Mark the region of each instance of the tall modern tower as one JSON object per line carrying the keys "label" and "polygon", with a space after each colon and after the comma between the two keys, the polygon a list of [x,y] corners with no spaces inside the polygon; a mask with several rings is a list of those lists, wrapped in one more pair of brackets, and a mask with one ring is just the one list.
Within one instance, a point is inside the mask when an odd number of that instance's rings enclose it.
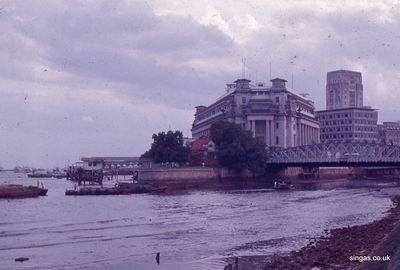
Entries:
{"label": "tall modern tower", "polygon": [[327,72],[326,98],[326,106],[327,110],[355,107],[359,108],[363,107],[363,92],[362,77],[361,72],[350,71],[344,70],[339,70],[335,71]]}

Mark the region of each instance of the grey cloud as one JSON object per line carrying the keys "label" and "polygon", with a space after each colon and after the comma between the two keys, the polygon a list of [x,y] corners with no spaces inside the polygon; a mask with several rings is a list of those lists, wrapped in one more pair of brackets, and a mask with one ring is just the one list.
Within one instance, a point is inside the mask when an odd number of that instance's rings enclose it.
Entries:
{"label": "grey cloud", "polygon": [[[240,58],[247,57],[247,76],[254,80],[269,80],[269,62],[272,67],[272,75],[286,78],[290,87],[292,74],[294,78],[294,88],[311,94],[319,110],[325,108],[325,77],[327,71],[335,69],[362,69],[367,104],[380,108],[380,120],[397,120],[399,112],[396,108],[400,93],[397,89],[399,81],[400,42],[397,31],[400,27],[398,7],[391,11],[391,20],[381,21],[376,10],[340,10],[318,13],[307,8],[289,8],[267,19],[268,24],[253,32],[246,43],[238,44],[216,27],[201,25],[190,16],[156,16],[151,6],[141,2],[87,1],[48,1],[44,2],[6,1],[0,14],[0,61],[5,64],[0,65],[0,138],[0,162],[8,167],[15,163],[61,165],[67,160],[75,161],[82,155],[138,155],[148,147],[152,133],[170,128],[183,130],[186,136],[192,120],[193,106],[201,104],[207,105],[223,93],[224,84],[240,76]],[[261,22],[265,12],[259,10],[252,15]]]}
{"label": "grey cloud", "polygon": [[[316,103],[318,109],[325,109],[325,80],[327,71],[338,69],[353,69],[363,71],[363,77],[366,100],[366,104],[380,109],[380,120],[395,120],[396,115],[385,112],[386,108],[382,108],[383,103],[396,107],[396,99],[400,98],[400,92],[395,91],[396,87],[400,80],[398,69],[398,65],[400,61],[400,34],[395,30],[400,28],[400,22],[399,9],[393,9],[391,18],[386,21],[382,21],[382,15],[375,10],[361,10],[357,9],[349,10],[338,10],[330,12],[316,13],[307,9],[298,9],[286,9],[282,16],[276,16],[271,27],[255,33],[252,39],[246,47],[245,51],[257,52],[248,59],[253,63],[252,70],[253,79],[256,72],[267,75],[269,70],[268,62],[272,62],[272,70],[273,76],[285,77],[291,86],[292,73],[294,78],[294,87],[300,90],[309,92]],[[384,93],[378,87],[383,82],[392,90]],[[262,59],[262,63],[258,64],[259,59]]]}
{"label": "grey cloud", "polygon": [[[45,7],[43,10],[37,9],[31,14],[31,8],[27,7],[11,11],[10,18],[14,15],[22,16],[22,21],[14,21],[12,25],[18,30],[20,35],[25,35],[43,48],[42,62],[49,64],[55,69],[59,69],[80,76],[106,81],[124,82],[132,86],[130,91],[137,93],[146,87],[148,94],[157,99],[158,91],[177,92],[186,92],[188,87],[196,92],[200,92],[205,88],[216,86],[212,79],[205,81],[201,79],[205,72],[193,70],[185,64],[192,58],[213,57],[217,58],[227,56],[227,51],[232,50],[235,46],[232,40],[214,27],[208,26],[202,26],[189,17],[165,16],[157,17],[146,4],[136,4],[127,8],[108,4],[104,5],[83,7],[70,5],[64,8]],[[164,102],[180,106],[175,100],[165,97]],[[167,62],[161,62],[161,58]]]}

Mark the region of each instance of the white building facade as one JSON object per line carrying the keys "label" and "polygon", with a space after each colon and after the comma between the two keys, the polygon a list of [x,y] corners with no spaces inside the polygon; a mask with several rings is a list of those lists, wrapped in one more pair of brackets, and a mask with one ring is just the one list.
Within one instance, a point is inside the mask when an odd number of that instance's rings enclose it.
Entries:
{"label": "white building facade", "polygon": [[265,143],[268,147],[276,147],[285,148],[315,143],[319,143],[319,124],[315,118],[314,111],[314,103],[306,97],[296,94],[291,90],[286,87],[286,80],[278,78],[271,80],[272,85],[267,87],[265,83],[250,84],[251,80],[243,79],[236,80],[235,83],[227,85],[227,93],[212,104],[208,106],[196,106],[195,119],[192,126],[192,134],[193,138],[198,138],[203,135],[209,135],[210,128],[213,123],[220,120],[224,120],[241,125],[244,128],[251,131],[254,137]]}

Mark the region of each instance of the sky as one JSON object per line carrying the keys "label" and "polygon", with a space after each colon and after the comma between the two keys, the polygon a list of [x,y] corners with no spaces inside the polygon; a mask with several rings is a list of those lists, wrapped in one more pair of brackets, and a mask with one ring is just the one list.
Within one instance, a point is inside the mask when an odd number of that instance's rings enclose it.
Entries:
{"label": "sky", "polygon": [[160,131],[179,130],[189,137],[195,106],[209,104],[224,93],[225,85],[242,76],[242,59],[246,58],[245,73],[250,80],[268,82],[271,77],[285,78],[298,93],[308,93],[319,111],[325,108],[326,72],[339,69],[362,71],[364,90],[364,104],[379,109],[379,122],[400,120],[400,68],[400,1],[384,1],[258,0],[244,1],[192,0],[116,1],[99,0],[71,1],[34,1],[0,0],[0,167],[11,168],[17,165],[40,167],[64,166],[76,162],[83,156],[138,156],[150,147],[152,134]]}

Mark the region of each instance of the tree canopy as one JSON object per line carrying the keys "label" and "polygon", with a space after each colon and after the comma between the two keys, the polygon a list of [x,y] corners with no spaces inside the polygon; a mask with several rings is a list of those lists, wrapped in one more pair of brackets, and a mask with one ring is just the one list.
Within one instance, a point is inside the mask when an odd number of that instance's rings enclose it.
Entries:
{"label": "tree canopy", "polygon": [[267,158],[265,144],[254,138],[252,136],[251,132],[246,130],[239,125],[225,121],[219,121],[211,125],[211,139],[216,145],[216,153],[220,163],[222,166],[234,169],[242,169],[246,168],[256,172],[264,171],[266,158]]}
{"label": "tree canopy", "polygon": [[175,162],[181,164],[186,163],[189,159],[190,150],[188,146],[184,146],[182,132],[178,131],[170,131],[166,132],[161,132],[152,135],[153,142],[151,146],[150,150],[143,154],[142,157],[148,157],[152,158],[155,162]]}

